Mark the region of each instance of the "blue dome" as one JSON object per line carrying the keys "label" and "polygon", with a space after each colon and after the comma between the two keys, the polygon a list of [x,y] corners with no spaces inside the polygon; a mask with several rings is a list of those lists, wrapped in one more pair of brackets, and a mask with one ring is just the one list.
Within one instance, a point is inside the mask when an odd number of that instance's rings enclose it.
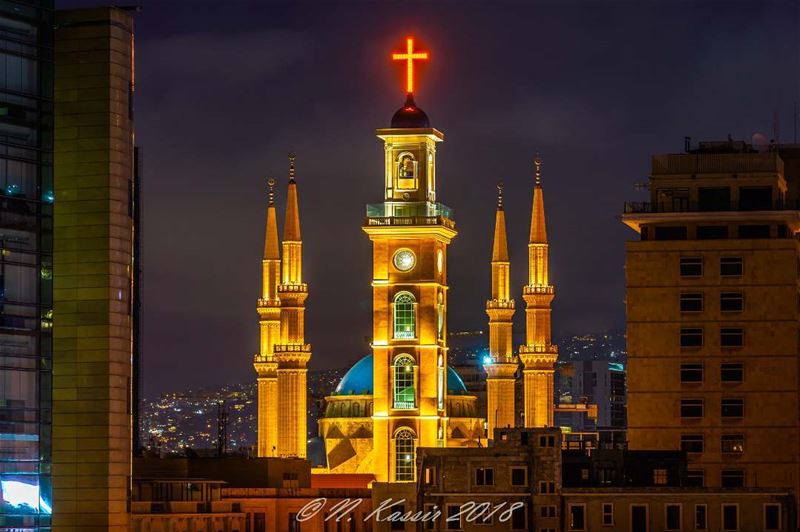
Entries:
{"label": "blue dome", "polygon": [[[361,359],[352,366],[344,376],[335,390],[336,395],[373,395],[373,355],[369,354]],[[447,389],[448,393],[458,395],[469,393],[463,381],[457,373],[452,368],[448,367],[447,376]]]}

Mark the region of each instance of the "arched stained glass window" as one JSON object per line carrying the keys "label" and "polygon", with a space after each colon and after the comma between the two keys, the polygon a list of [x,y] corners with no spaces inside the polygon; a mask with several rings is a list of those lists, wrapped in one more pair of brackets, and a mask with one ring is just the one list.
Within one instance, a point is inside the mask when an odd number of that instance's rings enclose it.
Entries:
{"label": "arched stained glass window", "polygon": [[405,292],[401,292],[395,296],[393,307],[394,339],[412,339],[416,337],[415,318],[415,300],[412,294]]}
{"label": "arched stained glass window", "polygon": [[394,366],[394,399],[393,404],[395,409],[415,409],[414,367],[414,362],[411,356],[407,355],[400,355],[395,359]]}
{"label": "arched stained glass window", "polygon": [[395,481],[401,482],[406,481],[413,481],[415,474],[415,433],[409,429],[401,429],[395,435]]}

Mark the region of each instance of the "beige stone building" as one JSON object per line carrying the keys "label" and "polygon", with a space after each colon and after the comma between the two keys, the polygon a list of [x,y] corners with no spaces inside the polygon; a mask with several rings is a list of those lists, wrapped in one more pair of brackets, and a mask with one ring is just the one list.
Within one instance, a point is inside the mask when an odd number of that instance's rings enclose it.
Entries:
{"label": "beige stone building", "polygon": [[628,438],[632,449],[681,449],[689,453],[689,479],[699,486],[792,488],[797,494],[800,457],[798,446],[799,387],[798,342],[800,248],[795,236],[800,227],[797,171],[789,171],[783,153],[773,147],[758,152],[745,143],[730,141],[700,144],[700,148],[681,154],[657,155],[652,158],[649,203],[627,203],[622,221],[641,235],[639,240],[626,243],[628,374]]}
{"label": "beige stone building", "polygon": [[54,275],[52,483],[53,487],[53,530],[63,531],[127,531],[131,468],[133,348],[134,197],[133,92],[133,19],[127,11],[114,7],[57,12],[55,36]]}
{"label": "beige stone building", "polygon": [[[677,451],[630,451],[619,448],[562,450],[565,445],[559,429],[498,429],[493,447],[460,449],[420,449],[418,456],[419,482],[415,485],[373,483],[372,507],[377,511],[386,500],[401,501],[390,510],[377,512],[374,526],[376,531],[404,530],[471,531],[495,530],[549,532],[594,532],[604,530],[634,532],[697,531],[794,531],[795,503],[790,490],[765,488],[702,488],[685,485],[685,456]],[[396,511],[398,519],[391,518]]]}

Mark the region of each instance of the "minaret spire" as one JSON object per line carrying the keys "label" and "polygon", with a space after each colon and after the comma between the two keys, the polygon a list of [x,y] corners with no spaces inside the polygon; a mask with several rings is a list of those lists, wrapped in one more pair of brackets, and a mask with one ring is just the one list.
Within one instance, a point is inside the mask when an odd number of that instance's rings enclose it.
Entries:
{"label": "minaret spire", "polygon": [[265,236],[264,259],[280,259],[278,232],[276,211],[274,201],[274,190],[275,180],[269,177],[268,182],[269,191],[268,196],[268,201],[267,220]]}
{"label": "minaret spire", "polygon": [[[508,262],[509,259],[508,254],[505,219],[502,196],[503,192],[503,185],[501,181],[497,186],[498,192],[498,205],[496,213],[493,246],[492,262]],[[506,292],[506,299],[508,292]]]}
{"label": "minaret spire", "polygon": [[487,374],[487,414],[489,439],[493,439],[495,427],[511,427],[515,426],[514,385],[518,363],[513,355],[512,336],[514,302],[509,296],[510,265],[507,246],[505,216],[502,199],[503,187],[502,182],[497,185],[498,193],[498,201],[495,219],[493,247],[491,266],[491,296],[486,305],[486,312],[489,318],[489,355],[484,362],[484,368]]}
{"label": "minaret spire", "polygon": [[295,156],[289,153],[289,178],[287,194],[287,202],[283,238],[284,241],[295,242],[301,242],[301,237],[300,224],[297,193],[297,186],[295,178]]}
{"label": "minaret spire", "polygon": [[311,356],[311,346],[305,342],[304,332],[305,318],[305,301],[308,295],[307,286],[302,279],[302,247],[294,155],[290,153],[286,214],[282,242],[281,283],[278,287],[278,296],[280,300],[280,345],[275,346],[275,356],[278,362],[277,378],[280,407],[278,412],[279,428],[278,455],[286,457],[291,456],[305,458],[306,454],[307,424],[306,418],[307,364]]}
{"label": "minaret spire", "polygon": [[543,195],[543,191],[541,181],[541,159],[538,154],[534,162],[536,167],[534,195],[530,231],[530,237],[529,244],[547,244],[547,238]]}
{"label": "minaret spire", "polygon": [[541,158],[537,155],[535,162],[535,181],[532,208],[529,247],[529,276],[528,283],[523,290],[523,297],[526,302],[526,328],[527,344],[520,348],[520,358],[524,366],[524,414],[526,427],[553,426],[554,399],[553,386],[554,365],[557,357],[557,347],[551,343],[551,305],[554,295],[553,286],[549,284],[549,274],[548,243],[546,230],[543,191],[541,181]]}
{"label": "minaret spire", "polygon": [[277,363],[274,350],[275,344],[280,343],[280,301],[278,295],[278,286],[280,281],[281,267],[276,210],[274,202],[274,188],[275,180],[270,178],[267,182],[268,186],[268,203],[264,250],[262,262],[262,291],[257,303],[257,311],[259,318],[260,342],[259,352],[255,355],[253,363],[257,374],[258,411],[257,422],[257,453],[259,457],[273,457],[278,455],[278,396]]}

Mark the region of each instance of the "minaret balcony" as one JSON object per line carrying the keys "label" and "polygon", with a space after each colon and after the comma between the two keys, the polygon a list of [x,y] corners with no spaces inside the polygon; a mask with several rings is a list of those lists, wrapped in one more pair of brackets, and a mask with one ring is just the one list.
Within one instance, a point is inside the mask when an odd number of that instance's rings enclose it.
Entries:
{"label": "minaret balcony", "polygon": [[301,283],[299,284],[282,284],[278,285],[277,290],[280,293],[290,293],[288,292],[296,293],[300,293],[307,292],[307,283]]}
{"label": "minaret balcony", "polygon": [[267,299],[259,298],[257,301],[257,305],[259,308],[272,307],[280,307],[280,299]]}
{"label": "minaret balcony", "polygon": [[557,355],[558,351],[558,346],[550,344],[550,345],[537,344],[535,345],[521,345],[519,351],[520,355],[525,354],[552,354]]}
{"label": "minaret balcony", "polygon": [[554,287],[551,285],[525,285],[523,288],[523,293],[527,295],[550,294],[554,294]]}
{"label": "minaret balcony", "polygon": [[488,299],[486,305],[486,309],[515,309],[515,303],[513,299],[509,300],[499,299]]}
{"label": "minaret balcony", "polygon": [[274,353],[300,352],[311,352],[311,344],[274,344]]}

